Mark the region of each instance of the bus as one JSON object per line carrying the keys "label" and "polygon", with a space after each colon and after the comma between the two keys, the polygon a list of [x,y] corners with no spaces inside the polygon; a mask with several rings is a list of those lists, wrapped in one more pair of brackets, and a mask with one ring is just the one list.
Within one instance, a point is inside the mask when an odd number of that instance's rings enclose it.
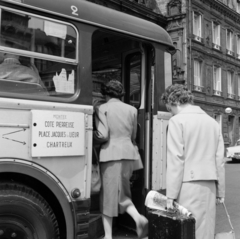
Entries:
{"label": "bus", "polygon": [[[166,127],[169,116],[159,99],[165,88],[172,83],[171,56],[175,50],[170,37],[164,29],[154,23],[86,1],[76,0],[0,0],[0,145],[0,238],[31,238],[48,239],[52,238],[71,239],[99,238],[104,234],[98,204],[99,194],[91,194],[92,155],[93,143],[93,101],[103,98],[100,92],[101,84],[112,79],[120,80],[125,87],[126,93],[122,100],[138,109],[138,127],[137,142],[144,168],[134,172],[131,181],[132,199],[140,213],[145,214],[144,202],[146,194],[149,190],[165,190]],[[132,225],[128,220],[120,218],[118,223]]]}

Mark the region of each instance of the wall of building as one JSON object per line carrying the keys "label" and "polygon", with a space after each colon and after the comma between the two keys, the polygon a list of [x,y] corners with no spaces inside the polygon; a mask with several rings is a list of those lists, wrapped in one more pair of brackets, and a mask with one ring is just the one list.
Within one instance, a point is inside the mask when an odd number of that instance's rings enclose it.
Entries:
{"label": "wall of building", "polygon": [[[237,0],[224,0],[220,1],[216,0],[157,0],[158,5],[161,13],[168,18],[167,30],[171,36],[177,50],[173,58],[173,82],[186,83],[193,92],[195,97],[195,103],[200,106],[210,115],[218,121],[222,126],[222,131],[226,147],[230,145],[234,145],[237,140],[240,136],[239,126],[240,118],[240,89],[240,81],[238,84],[238,78],[240,75],[240,57],[236,54],[238,50],[236,40],[239,33],[240,36],[240,5]],[[193,16],[194,12],[201,14],[201,37],[199,38],[194,35],[193,22]],[[213,76],[214,72],[213,69],[214,65],[221,68],[221,91],[217,91],[214,87]],[[217,22],[220,26],[220,43],[219,49],[215,49],[213,42],[213,22]],[[194,60],[201,62],[201,86],[195,85],[194,80],[195,73],[194,70]],[[233,51],[228,54],[226,44],[226,32],[229,28],[233,33]],[[233,72],[234,87],[233,92],[229,95],[228,90],[227,71]],[[233,111],[229,114],[224,113],[227,107],[231,107]]]}

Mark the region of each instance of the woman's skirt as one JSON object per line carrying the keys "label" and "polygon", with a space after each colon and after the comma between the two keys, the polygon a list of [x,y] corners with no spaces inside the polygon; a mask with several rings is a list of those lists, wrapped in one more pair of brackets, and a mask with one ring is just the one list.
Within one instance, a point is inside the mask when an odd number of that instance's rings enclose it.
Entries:
{"label": "woman's skirt", "polygon": [[112,161],[100,163],[100,169],[101,173],[102,185],[100,195],[100,209],[101,213],[107,216],[112,217],[117,217],[119,213],[124,213],[127,207],[132,204],[131,198],[130,183],[130,177],[132,176],[133,168],[133,160],[120,160],[116,161]]}
{"label": "woman's skirt", "polygon": [[215,181],[192,181],[190,182],[186,182],[182,183],[182,185],[179,196],[177,200],[178,203],[186,208],[193,213],[196,220],[196,239],[214,239],[215,228],[216,206],[216,185]]}

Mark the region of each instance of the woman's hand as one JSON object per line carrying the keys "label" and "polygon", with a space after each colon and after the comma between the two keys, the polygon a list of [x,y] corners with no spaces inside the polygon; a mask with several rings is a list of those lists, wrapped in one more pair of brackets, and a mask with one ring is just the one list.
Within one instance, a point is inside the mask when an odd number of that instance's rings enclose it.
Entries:
{"label": "woman's hand", "polygon": [[168,209],[173,210],[174,208],[174,204],[173,206],[174,199],[168,198],[167,199],[167,210],[170,210]]}
{"label": "woman's hand", "polygon": [[216,204],[224,203],[224,198],[222,197],[217,197],[216,200]]}

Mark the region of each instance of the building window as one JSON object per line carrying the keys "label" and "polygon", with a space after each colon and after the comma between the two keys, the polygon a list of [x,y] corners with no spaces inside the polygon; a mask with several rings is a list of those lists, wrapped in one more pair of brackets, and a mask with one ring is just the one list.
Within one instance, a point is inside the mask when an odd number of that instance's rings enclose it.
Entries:
{"label": "building window", "polygon": [[238,76],[238,100],[240,100],[240,73]]}
{"label": "building window", "polygon": [[240,59],[240,35],[237,35],[237,58]]}
{"label": "building window", "polygon": [[219,123],[220,127],[220,131],[222,132],[222,115],[220,114],[214,114],[214,119]]}
{"label": "building window", "polygon": [[200,91],[203,92],[202,81],[202,62],[198,60],[194,60],[194,90]]}
{"label": "building window", "polygon": [[202,35],[202,18],[201,14],[200,14],[197,12],[193,12],[193,33],[197,38],[194,39],[197,40],[201,41]]}
{"label": "building window", "polygon": [[234,83],[233,72],[229,71],[227,71],[227,75],[228,91],[228,98],[230,98],[234,99]]}
{"label": "building window", "polygon": [[220,96],[222,95],[221,88],[221,68],[217,66],[213,66],[213,91],[214,95],[218,95]]}
{"label": "building window", "polygon": [[227,54],[232,55],[233,51],[233,32],[231,30],[227,29],[227,37],[226,41],[227,45],[226,46],[227,50]]}
{"label": "building window", "polygon": [[214,46],[213,44],[214,48],[215,48],[219,46],[220,46],[220,25],[218,23],[214,22],[213,23],[213,40]]}
{"label": "building window", "polygon": [[240,13],[240,1],[238,0],[237,1],[236,5],[237,3],[237,12]]}
{"label": "building window", "polygon": [[234,134],[233,130],[234,120],[234,116],[230,115],[228,117],[228,134],[230,146],[233,142],[233,134]]}

